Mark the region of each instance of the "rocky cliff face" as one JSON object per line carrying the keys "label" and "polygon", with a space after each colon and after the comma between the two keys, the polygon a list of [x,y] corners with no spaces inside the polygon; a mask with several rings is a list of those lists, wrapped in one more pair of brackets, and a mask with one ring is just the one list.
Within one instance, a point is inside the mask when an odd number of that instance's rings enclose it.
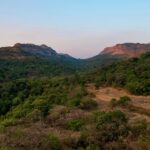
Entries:
{"label": "rocky cliff face", "polygon": [[117,56],[132,57],[138,57],[142,54],[148,52],[150,52],[150,44],[146,44],[134,43],[127,43],[123,44],[118,44],[112,47],[105,48],[100,54],[101,55],[108,55]]}

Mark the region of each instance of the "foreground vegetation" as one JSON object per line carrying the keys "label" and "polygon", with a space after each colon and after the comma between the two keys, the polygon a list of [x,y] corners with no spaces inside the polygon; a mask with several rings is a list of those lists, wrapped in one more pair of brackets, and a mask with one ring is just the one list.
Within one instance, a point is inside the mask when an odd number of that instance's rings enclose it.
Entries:
{"label": "foreground vegetation", "polygon": [[35,79],[21,79],[1,85],[0,104],[1,108],[0,112],[1,116],[0,121],[0,145],[2,150],[31,150],[35,149],[42,150],[65,150],[69,149],[102,150],[111,150],[130,149],[149,150],[150,128],[149,123],[145,120],[140,119],[136,120],[132,120],[126,112],[122,111],[122,107],[127,106],[131,99],[125,96],[120,98],[120,100],[112,100],[107,111],[101,110],[103,109],[94,99],[93,95],[87,92],[85,84],[78,76],[71,76],[67,77],[47,78]]}

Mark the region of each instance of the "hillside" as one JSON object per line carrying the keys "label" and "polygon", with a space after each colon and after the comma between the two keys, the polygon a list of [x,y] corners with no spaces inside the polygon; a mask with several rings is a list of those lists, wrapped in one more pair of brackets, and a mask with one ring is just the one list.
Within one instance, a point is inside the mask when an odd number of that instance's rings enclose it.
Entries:
{"label": "hillside", "polygon": [[125,57],[130,58],[134,57],[138,57],[142,54],[148,52],[150,52],[150,44],[146,44],[134,43],[125,43],[123,44],[118,44],[112,47],[105,48],[100,54],[101,55],[106,55]]}
{"label": "hillside", "polygon": [[67,54],[62,54],[58,53],[50,47],[49,47],[45,45],[23,44],[18,43],[11,47],[4,47],[0,48],[0,82],[12,80],[22,78],[35,77],[46,76],[44,77],[51,76],[60,76],[73,74],[77,72],[84,72],[99,69],[112,63],[113,62],[118,62],[118,61],[132,57],[138,57],[143,53],[149,51],[149,44],[136,44],[132,43],[120,44],[113,47],[104,49],[100,54],[94,57],[86,59],[77,59],[72,57]]}
{"label": "hillside", "polygon": [[131,92],[131,93],[139,95],[150,95],[150,53],[146,53],[137,58],[131,58],[128,60],[121,61],[119,62],[115,62],[110,65],[109,65],[98,70],[93,71],[88,77],[90,78],[88,79],[92,81],[94,80],[97,87],[102,86],[108,86],[121,87],[125,88]]}
{"label": "hillside", "polygon": [[95,69],[93,70],[100,69],[102,67],[106,66],[114,62],[118,62],[122,60],[125,60],[129,58],[140,57],[142,53],[143,54],[147,52],[150,52],[150,44],[131,43],[126,43],[122,44],[118,44],[114,46],[106,48],[100,52],[101,53],[93,57],[86,59],[82,61],[82,67],[86,69],[86,70],[90,70]]}
{"label": "hillside", "polygon": [[64,54],[60,54],[51,48],[44,45],[39,46],[31,44],[16,44],[12,47],[8,47],[0,48],[0,82],[5,81],[7,81],[21,78],[39,76],[51,76],[64,75],[71,74],[76,72],[76,65],[78,64],[78,60],[68,55]]}

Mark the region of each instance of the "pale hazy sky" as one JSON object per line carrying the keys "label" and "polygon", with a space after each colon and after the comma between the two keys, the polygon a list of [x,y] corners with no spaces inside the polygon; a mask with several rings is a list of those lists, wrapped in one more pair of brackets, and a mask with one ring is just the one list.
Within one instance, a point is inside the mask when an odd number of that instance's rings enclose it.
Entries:
{"label": "pale hazy sky", "polygon": [[150,0],[0,0],[0,46],[7,46],[12,45],[19,42],[23,43],[46,44],[53,48],[58,52],[67,53],[75,57],[82,58],[93,56],[99,53],[104,47],[111,46],[118,43],[133,42],[150,43]]}

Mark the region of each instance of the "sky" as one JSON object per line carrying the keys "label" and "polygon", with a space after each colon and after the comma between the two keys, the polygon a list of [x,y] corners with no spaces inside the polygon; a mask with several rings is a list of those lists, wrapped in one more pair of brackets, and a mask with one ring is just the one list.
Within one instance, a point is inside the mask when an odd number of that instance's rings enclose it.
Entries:
{"label": "sky", "polygon": [[106,47],[112,46],[119,43],[125,43],[129,42],[140,43],[150,43],[150,0],[0,0],[0,47],[5,46],[11,46],[17,43],[32,43],[40,45],[45,44],[51,47],[60,53],[67,53],[75,57],[80,58],[87,58],[96,55]]}

